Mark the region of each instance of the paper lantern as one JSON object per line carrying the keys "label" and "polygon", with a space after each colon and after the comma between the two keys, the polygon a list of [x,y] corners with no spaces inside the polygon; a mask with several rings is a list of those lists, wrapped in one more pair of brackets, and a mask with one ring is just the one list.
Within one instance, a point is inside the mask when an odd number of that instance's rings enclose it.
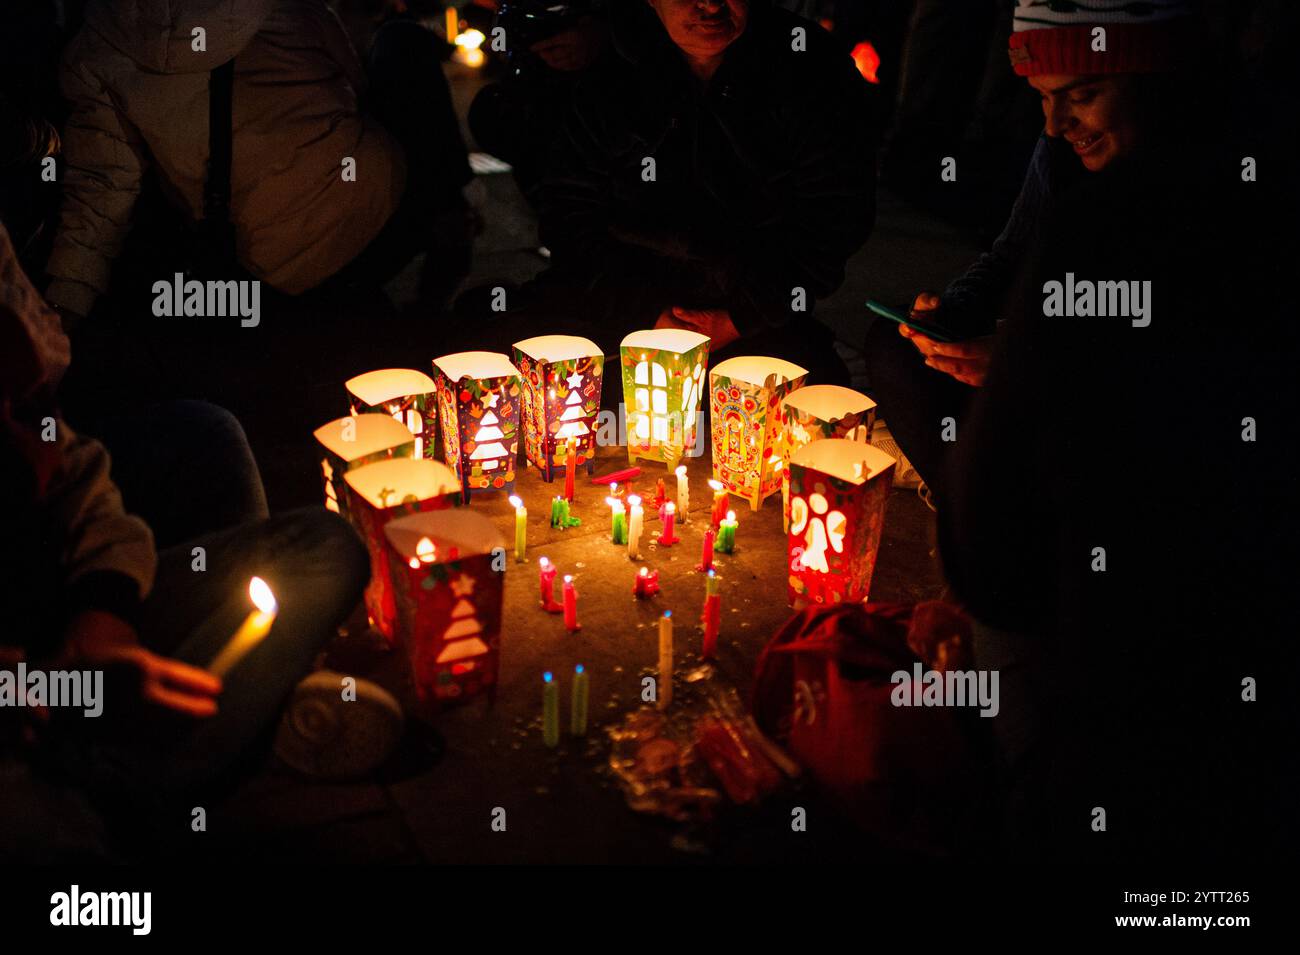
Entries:
{"label": "paper lantern", "polygon": [[779,490],[782,482],[784,431],[780,403],[787,394],[801,385],[807,375],[807,370],[788,361],[769,357],[743,356],[730,359],[714,367],[710,373],[713,474],[726,490],[749,501],[752,509],[757,510],[767,496]]}
{"label": "paper lantern", "polygon": [[365,541],[371,558],[371,578],[365,592],[365,603],[371,624],[392,643],[395,638],[395,607],[383,529],[390,520],[413,513],[449,508],[461,503],[461,487],[451,470],[444,464],[426,459],[392,459],[349,470],[344,477],[348,486],[350,519]]}
{"label": "paper lantern", "polygon": [[788,533],[789,599],[796,606],[865,601],[868,597],[883,525],[886,501],[892,482],[895,459],[869,444],[841,439],[816,440],[793,452],[790,461],[791,520]]}
{"label": "paper lantern", "polygon": [[396,585],[398,637],[408,656],[419,699],[433,704],[451,703],[495,686],[498,674],[504,574],[493,567],[494,553],[504,553],[505,539],[487,517],[465,509],[421,513],[395,519],[385,526],[391,574]]}
{"label": "paper lantern", "polygon": [[355,416],[365,413],[381,413],[389,415],[406,426],[417,442],[412,457],[436,458],[436,403],[434,382],[428,375],[409,369],[384,369],[363,374],[350,379],[345,384],[348,394],[351,413]]}
{"label": "paper lantern", "polygon": [[438,404],[446,463],[451,466],[468,497],[472,491],[512,490],[515,477],[522,388],[518,371],[505,354],[487,352],[465,352],[440,357],[433,362],[437,377]]}
{"label": "paper lantern", "polygon": [[682,329],[655,329],[633,332],[624,339],[620,348],[627,422],[629,462],[641,459],[664,462],[671,470],[688,450],[693,449],[698,438],[696,424],[704,391],[709,342],[708,336]]}
{"label": "paper lantern", "polygon": [[405,425],[385,414],[361,414],[334,420],[315,430],[314,435],[323,450],[321,464],[324,486],[326,508],[347,517],[349,513],[347,491],[344,476],[349,470],[391,458],[409,458],[413,456],[415,439]]}
{"label": "paper lantern", "polygon": [[[851,389],[833,385],[813,385],[792,390],[782,403],[785,432],[784,453],[786,463],[793,452],[814,440],[829,438],[838,438],[869,443],[875,416],[876,403],[869,397]],[[789,477],[788,466],[782,472],[784,528],[789,528]]]}
{"label": "paper lantern", "polygon": [[585,463],[590,474],[594,467],[596,419],[600,408],[604,354],[589,338],[555,335],[531,338],[514,344],[514,362],[520,374],[522,389],[522,422],[525,453],[529,462],[539,469],[545,482],[552,481],[557,468],[564,467],[568,440],[574,439],[578,465]]}

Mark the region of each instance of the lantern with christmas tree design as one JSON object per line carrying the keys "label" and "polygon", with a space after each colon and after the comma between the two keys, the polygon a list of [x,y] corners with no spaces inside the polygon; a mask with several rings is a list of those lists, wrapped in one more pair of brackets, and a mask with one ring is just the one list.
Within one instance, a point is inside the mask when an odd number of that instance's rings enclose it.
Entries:
{"label": "lantern with christmas tree design", "polygon": [[354,377],[345,382],[351,412],[354,416],[366,413],[381,413],[389,415],[406,426],[415,439],[414,457],[436,458],[436,399],[434,382],[428,375],[411,369],[382,369]]}
{"label": "lantern with christmas tree design", "polygon": [[350,519],[366,543],[371,559],[371,578],[365,592],[365,603],[371,624],[392,643],[395,638],[395,607],[383,529],[386,524],[395,518],[414,513],[451,508],[461,502],[461,488],[452,471],[444,464],[426,459],[393,459],[350,470],[345,475],[349,493]]}
{"label": "lantern with christmas tree design", "polygon": [[710,375],[713,468],[714,477],[729,492],[748,500],[752,510],[758,510],[764,499],[779,490],[782,482],[784,433],[780,404],[785,395],[800,386],[807,375],[807,370],[790,362],[770,357],[740,356],[723,362],[712,369]]}
{"label": "lantern with christmas tree design", "polygon": [[332,421],[316,430],[314,436],[323,449],[321,464],[324,481],[326,508],[349,517],[348,498],[344,475],[350,470],[392,458],[412,458],[416,440],[404,424],[385,414],[359,414]]}
{"label": "lantern with christmas tree design", "polygon": [[699,439],[697,421],[706,384],[705,376],[710,338],[699,333],[682,329],[667,328],[633,332],[623,340],[620,350],[627,421],[629,462],[640,459],[664,462],[671,471]]}
{"label": "lantern with christmas tree design", "polygon": [[515,477],[522,390],[518,371],[505,354],[485,352],[466,352],[444,356],[434,360],[445,459],[452,468],[465,491],[466,499],[474,491],[512,490]]}
{"label": "lantern with christmas tree design", "polygon": [[788,597],[795,606],[865,601],[868,597],[882,531],[887,497],[891,486],[895,459],[872,445],[841,439],[822,439],[811,442],[793,453],[790,462],[791,519],[788,534]]}
{"label": "lantern with christmas tree design", "polygon": [[492,522],[483,515],[464,509],[414,514],[394,520],[384,527],[391,572],[397,584],[397,632],[409,658],[414,683],[421,700],[436,705],[455,702],[484,691],[494,691],[498,676],[503,594],[505,540]]}
{"label": "lantern with christmas tree design", "polygon": [[[782,403],[785,432],[784,458],[787,462],[793,452],[813,441],[826,438],[836,438],[869,443],[875,417],[876,403],[866,395],[848,388],[832,385],[811,385],[791,391]],[[787,466],[782,473],[784,527],[789,529],[789,472]]]}
{"label": "lantern with christmas tree design", "polygon": [[522,421],[525,452],[528,460],[539,469],[544,480],[552,482],[556,469],[565,467],[568,442],[573,440],[578,465],[586,464],[589,474],[594,468],[596,418],[600,407],[604,354],[590,339],[572,336],[552,335],[532,338],[514,344],[514,363],[519,370],[522,386]]}

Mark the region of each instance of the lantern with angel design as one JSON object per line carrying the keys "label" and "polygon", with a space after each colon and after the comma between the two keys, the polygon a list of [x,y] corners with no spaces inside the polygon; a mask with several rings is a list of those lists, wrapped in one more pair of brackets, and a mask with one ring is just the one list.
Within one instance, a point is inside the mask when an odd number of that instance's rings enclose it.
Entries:
{"label": "lantern with angel design", "polygon": [[437,376],[438,403],[445,458],[460,482],[467,498],[473,491],[512,490],[515,477],[522,388],[518,371],[505,354],[490,352],[463,352],[436,358],[433,363]]}
{"label": "lantern with angel design", "polygon": [[[875,416],[876,402],[862,393],[836,385],[811,385],[791,391],[782,403],[785,433],[784,455],[787,463],[793,452],[815,440],[827,438],[838,438],[869,443]],[[789,471],[787,466],[782,473],[784,527],[789,529]]]}
{"label": "lantern with angel design", "polygon": [[350,519],[366,543],[371,559],[371,578],[365,592],[365,603],[371,624],[392,643],[395,638],[395,606],[383,532],[384,526],[393,519],[414,513],[450,508],[461,503],[461,488],[452,470],[442,463],[425,459],[392,459],[349,470],[344,477],[348,486]]}
{"label": "lantern with angel design", "polygon": [[744,356],[730,359],[714,367],[710,373],[713,474],[726,490],[749,501],[752,510],[758,510],[765,498],[780,489],[782,483],[784,430],[782,426],[781,401],[790,391],[799,387],[807,375],[807,370],[790,362],[770,357]]}
{"label": "lantern with angel design", "polygon": [[697,440],[697,420],[706,383],[705,376],[710,338],[685,329],[665,328],[633,332],[623,340],[620,350],[627,421],[629,462],[639,459],[662,461],[672,470],[683,455],[694,448]]}
{"label": "lantern with angel design", "polygon": [[427,374],[411,369],[382,369],[354,377],[345,382],[351,414],[355,416],[367,413],[381,413],[389,415],[406,426],[415,439],[414,458],[436,457],[436,398],[434,382]]}
{"label": "lantern with angel design", "polygon": [[532,338],[514,344],[514,362],[520,374],[522,389],[522,420],[525,454],[547,482],[552,481],[557,467],[564,467],[571,441],[577,465],[586,464],[590,474],[594,466],[596,418],[600,407],[604,353],[594,342],[582,337],[552,335]]}
{"label": "lantern with angel design", "polygon": [[788,534],[789,571],[787,596],[795,606],[865,601],[868,597],[883,526],[886,501],[891,486],[895,459],[871,445],[844,439],[822,439],[811,442],[793,453],[790,460],[791,519]]}
{"label": "lantern with angel design", "polygon": [[503,595],[504,565],[493,566],[504,554],[504,538],[488,518],[465,508],[415,514],[393,520],[383,529],[388,542],[387,554],[396,592],[398,636],[407,654],[420,700],[435,705],[458,701],[474,694],[495,688],[498,674]]}
{"label": "lantern with angel design", "polygon": [[412,458],[416,439],[403,423],[385,414],[359,414],[334,420],[315,430],[314,435],[323,450],[321,465],[324,481],[326,508],[349,517],[348,498],[344,475],[350,470],[392,458]]}

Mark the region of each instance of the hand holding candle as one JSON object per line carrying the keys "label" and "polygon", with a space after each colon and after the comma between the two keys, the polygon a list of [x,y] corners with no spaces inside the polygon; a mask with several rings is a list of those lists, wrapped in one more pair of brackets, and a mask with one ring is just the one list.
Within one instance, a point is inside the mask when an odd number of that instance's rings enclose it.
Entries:
{"label": "hand holding candle", "polygon": [[253,576],[247,589],[256,609],[248,615],[227,644],[208,667],[209,672],[219,678],[223,677],[265,638],[277,616],[278,606],[270,587],[259,577]]}

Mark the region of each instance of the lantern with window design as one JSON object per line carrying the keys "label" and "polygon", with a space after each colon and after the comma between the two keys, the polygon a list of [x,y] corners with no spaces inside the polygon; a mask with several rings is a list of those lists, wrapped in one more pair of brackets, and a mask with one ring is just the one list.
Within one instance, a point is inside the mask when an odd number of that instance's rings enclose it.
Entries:
{"label": "lantern with window design", "polygon": [[[836,385],[811,385],[791,391],[782,403],[785,432],[785,456],[787,463],[792,452],[816,440],[834,437],[869,444],[875,417],[876,402],[862,393]],[[789,473],[787,465],[782,474],[784,527],[789,529]]]}
{"label": "lantern with window design", "polygon": [[381,413],[389,415],[406,426],[415,439],[415,448],[412,456],[418,458],[436,458],[436,398],[434,382],[427,374],[410,369],[384,369],[366,373],[349,379],[345,384],[348,394],[350,410],[353,416],[369,413]]}
{"label": "lantern with window design", "polygon": [[365,604],[371,625],[392,643],[395,638],[395,607],[383,528],[390,520],[414,513],[451,508],[461,503],[461,487],[450,468],[440,462],[423,459],[393,459],[356,468],[346,473],[351,521],[365,541],[371,560],[371,578],[365,592]]}
{"label": "lantern with window design", "polygon": [[349,516],[347,488],[344,477],[349,470],[392,458],[412,458],[416,439],[403,423],[385,414],[359,414],[332,421],[316,430],[314,436],[323,449],[321,464],[327,509]]}
{"label": "lantern with window design", "polygon": [[705,374],[710,338],[688,330],[671,328],[637,331],[624,338],[620,349],[627,420],[629,462],[640,459],[664,462],[671,470],[701,437],[697,433],[697,421],[706,384]]}
{"label": "lantern with window design", "polygon": [[467,499],[472,492],[513,489],[516,471],[522,390],[518,371],[505,354],[491,352],[464,352],[436,358],[433,363],[437,376],[438,403],[445,458],[463,487]]}
{"label": "lantern with window design", "polygon": [[790,362],[770,357],[744,356],[730,359],[714,367],[710,373],[713,474],[726,490],[749,501],[752,510],[758,510],[765,498],[779,490],[782,482],[784,429],[781,414],[781,401],[790,391],[799,387],[807,375],[807,370]]}
{"label": "lantern with window design", "polygon": [[865,601],[868,597],[882,531],[887,497],[891,486],[895,459],[872,445],[841,439],[820,439],[795,451],[790,458],[791,519],[788,534],[789,573],[788,596],[794,606]]}
{"label": "lantern with window design", "polygon": [[391,573],[395,583],[398,637],[408,656],[414,683],[421,701],[436,706],[459,701],[483,691],[494,692],[498,675],[504,575],[493,564],[504,551],[505,541],[490,519],[466,509],[420,513],[395,519],[384,527]]}
{"label": "lantern with window design", "polygon": [[569,440],[573,441],[578,465],[586,464],[590,474],[594,467],[596,419],[600,408],[604,354],[594,342],[582,337],[554,335],[531,338],[514,344],[514,362],[519,372],[522,386],[522,423],[525,455],[547,482],[552,481],[557,469],[565,467]]}

